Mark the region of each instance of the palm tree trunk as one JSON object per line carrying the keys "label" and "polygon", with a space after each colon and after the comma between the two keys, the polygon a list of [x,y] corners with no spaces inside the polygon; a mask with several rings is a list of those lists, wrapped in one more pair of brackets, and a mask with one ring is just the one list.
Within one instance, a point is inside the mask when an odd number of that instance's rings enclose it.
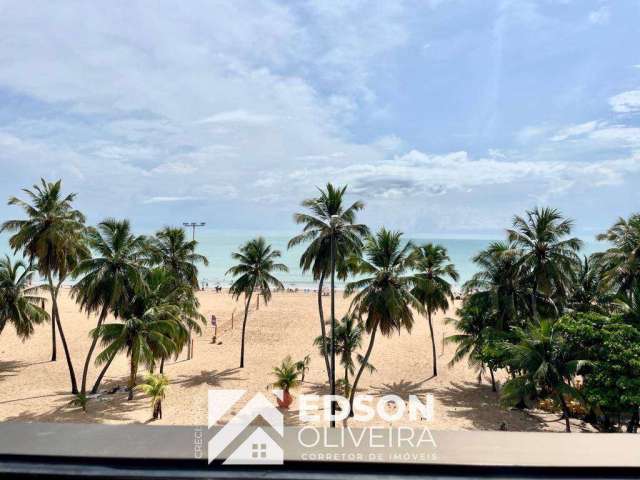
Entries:
{"label": "palm tree trunk", "polygon": [[133,351],[130,360],[130,370],[129,387],[128,400],[133,400],[133,394],[135,386],[135,382],[137,373],[137,357]]}
{"label": "palm tree trunk", "polygon": [[[335,277],[336,255],[335,232],[332,226],[331,245],[331,324],[331,360],[330,364],[331,370],[331,380],[330,384],[331,388],[331,395],[336,395],[336,345],[335,332],[336,328],[335,309]],[[335,401],[331,403],[331,410],[332,418],[335,418],[336,408],[336,403]],[[335,428],[335,420],[332,419],[330,423],[331,428]]]}
{"label": "palm tree trunk", "polygon": [[537,303],[537,299],[538,283],[534,272],[534,277],[532,289],[532,296],[531,300],[532,310],[533,319],[536,320],[538,319]]}
{"label": "palm tree trunk", "polygon": [[57,295],[62,281],[61,279],[54,290],[52,278],[49,276],[49,283],[52,294],[52,311],[54,314],[57,327],[63,347],[67,364],[69,371],[71,383],[71,394],[77,394],[78,392],[77,383],[73,366],[70,354],[59,316],[57,301]]}
{"label": "palm tree trunk", "polygon": [[244,362],[245,340],[245,336],[246,326],[248,315],[251,298],[253,293],[253,288],[250,293],[245,306],[245,310],[243,323],[242,327],[241,346],[240,364],[240,368],[244,368]]}
{"label": "palm tree trunk", "polygon": [[326,328],[325,326],[323,310],[322,293],[325,274],[323,271],[320,276],[318,287],[318,305],[320,322],[322,343],[322,350],[327,372],[329,385],[331,382],[331,370],[329,358],[329,353],[327,348],[326,335]]}
{"label": "palm tree trunk", "polygon": [[431,311],[428,307],[427,311],[429,328],[431,337],[432,350],[433,362],[433,377],[437,377],[437,366],[436,349],[434,333],[431,315]]}
{"label": "palm tree trunk", "polygon": [[565,419],[565,432],[571,433],[569,415],[569,411],[563,396],[562,394],[559,394],[559,398],[561,405],[562,410],[564,419]]}
{"label": "palm tree trunk", "polygon": [[[98,336],[95,336],[92,341],[89,351],[86,358],[83,370],[82,380],[81,387],[81,393],[85,395],[86,389],[86,384],[88,372],[89,365],[95,348],[98,340]],[[104,305],[97,323],[97,329],[101,326],[105,319],[108,312],[107,305]]]}
{"label": "palm tree trunk", "polygon": [[349,395],[350,392],[348,391],[349,387],[348,366],[345,366],[344,377],[344,392],[345,396]]}
{"label": "palm tree trunk", "polygon": [[369,362],[369,358],[373,348],[378,326],[378,323],[376,323],[373,328],[371,334],[369,345],[366,352],[362,363],[354,380],[354,384],[352,385],[349,400],[350,407],[350,411],[349,416],[353,416],[353,404],[355,395],[360,378],[365,368]]}
{"label": "palm tree trunk", "polygon": [[[51,321],[52,333],[52,352],[51,361],[53,362],[57,360],[57,352],[56,329],[56,324],[53,307],[53,301],[52,303]],[[52,294],[53,296],[53,291]]]}
{"label": "palm tree trunk", "polygon": [[97,393],[100,386],[101,382],[109,367],[114,359],[116,355],[117,354],[113,354],[109,359],[103,368],[95,382],[93,387],[91,391],[91,394],[95,394]]}
{"label": "palm tree trunk", "polygon": [[493,368],[489,367],[490,374],[492,386],[492,392],[497,392],[495,380]]}
{"label": "palm tree trunk", "polygon": [[164,370],[165,358],[163,357],[162,356],[160,364],[159,373],[162,374],[164,373]]}

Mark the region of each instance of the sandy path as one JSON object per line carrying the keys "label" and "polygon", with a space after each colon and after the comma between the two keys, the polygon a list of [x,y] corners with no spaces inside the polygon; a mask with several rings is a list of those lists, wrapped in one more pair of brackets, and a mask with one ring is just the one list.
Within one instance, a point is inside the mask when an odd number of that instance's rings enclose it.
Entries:
{"label": "sandy path", "polygon": [[[163,406],[164,418],[156,424],[207,424],[207,389],[212,388],[240,388],[255,392],[268,392],[273,378],[271,371],[287,354],[298,360],[311,353],[312,361],[304,383],[295,393],[326,393],[326,376],[323,360],[311,343],[319,333],[316,298],[314,293],[277,293],[269,304],[251,312],[248,320],[245,369],[238,369],[242,315],[242,303],[233,301],[227,293],[200,292],[201,310],[206,316],[215,313],[218,319],[218,344],[211,344],[212,330],[209,324],[201,337],[195,337],[195,358],[186,362],[183,357],[166,365],[166,373],[172,382]],[[534,431],[547,430],[562,431],[563,425],[556,415],[505,410],[498,405],[498,397],[486,382],[478,385],[477,376],[464,362],[452,367],[447,366],[455,348],[452,344],[443,346],[442,337],[452,333],[452,327],[443,324],[444,315],[438,315],[435,320],[439,369],[439,377],[431,378],[431,350],[426,319],[418,317],[411,335],[404,333],[387,338],[378,335],[371,361],[378,371],[363,375],[360,390],[373,395],[397,394],[404,398],[411,394],[433,393],[435,402],[434,418],[427,426],[440,430],[497,430],[504,421],[509,430]],[[69,406],[69,377],[62,347],[58,344],[58,362],[49,362],[51,350],[50,324],[38,328],[34,336],[24,343],[17,339],[11,327],[7,327],[0,338],[0,421],[51,421],[121,423],[147,422],[150,416],[149,400],[140,393],[129,403],[124,392],[105,396],[90,402],[88,414]],[[95,326],[96,318],[80,313],[66,291],[60,294],[61,315],[79,382],[85,355],[89,347],[88,331]],[[124,356],[120,356],[114,361],[102,388],[126,384],[128,366]],[[298,424],[297,401],[287,414],[287,424]],[[337,314],[345,313],[349,302],[338,295]],[[88,385],[96,378],[96,368],[91,365]],[[411,424],[406,417],[393,424]],[[324,299],[328,311],[329,299]]]}

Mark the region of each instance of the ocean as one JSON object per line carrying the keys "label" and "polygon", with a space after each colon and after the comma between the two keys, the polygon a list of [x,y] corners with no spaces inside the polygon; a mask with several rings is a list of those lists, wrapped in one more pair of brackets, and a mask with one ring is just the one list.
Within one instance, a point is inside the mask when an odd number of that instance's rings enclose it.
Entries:
{"label": "ocean", "polygon": [[[231,252],[236,251],[242,243],[258,235],[245,232],[208,230],[196,233],[196,238],[200,244],[199,251],[209,258],[209,267],[200,267],[201,279],[211,286],[219,284],[225,286],[229,284],[231,280],[225,273],[231,265]],[[474,274],[478,271],[471,259],[480,251],[499,238],[439,238],[435,236],[415,236],[407,235],[406,239],[418,244],[430,242],[440,244],[445,247],[460,276],[457,286],[458,288]],[[286,286],[294,288],[312,288],[315,284],[310,274],[303,274],[299,266],[299,258],[306,247],[303,245],[287,250],[287,243],[294,233],[271,232],[261,234],[275,248],[282,252],[281,262],[289,267],[289,273],[279,273],[278,277]],[[588,255],[603,248],[603,244],[591,239],[584,239],[585,243],[582,252]],[[337,282],[337,286],[342,286],[342,282]]]}
{"label": "ocean", "polygon": [[[198,251],[208,257],[209,263],[207,267],[200,266],[200,281],[212,287],[216,285],[227,286],[231,283],[231,278],[225,274],[232,264],[231,253],[237,250],[246,241],[257,236],[259,232],[254,232],[227,230],[197,230],[196,239],[199,243]],[[451,259],[459,272],[460,278],[456,285],[457,289],[478,270],[471,259],[482,249],[498,238],[439,238],[435,236],[415,236],[407,235],[406,239],[418,244],[430,242],[440,244],[446,248]],[[281,262],[289,267],[289,272],[277,274],[278,278],[288,287],[301,289],[312,288],[315,284],[310,274],[303,274],[299,266],[300,255],[305,249],[304,244],[291,249],[287,249],[287,243],[294,233],[278,232],[265,232],[261,234],[275,249],[282,251]],[[603,244],[591,239],[583,239],[585,243],[582,252],[587,255],[605,248]],[[0,236],[0,254],[11,253],[7,243],[8,235],[4,234]],[[336,281],[338,287],[343,286],[342,282]]]}

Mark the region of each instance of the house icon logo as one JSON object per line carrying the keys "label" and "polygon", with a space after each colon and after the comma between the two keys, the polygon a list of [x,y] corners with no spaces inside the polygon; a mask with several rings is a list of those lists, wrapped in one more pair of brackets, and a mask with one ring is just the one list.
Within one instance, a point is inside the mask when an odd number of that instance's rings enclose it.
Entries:
{"label": "house icon logo", "polygon": [[[251,426],[257,419],[268,425],[274,436],[282,438],[284,433],[284,419],[282,414],[263,394],[259,393],[251,398],[208,442],[208,459],[209,463],[217,459],[224,450],[228,447],[246,431],[253,430],[226,458],[223,464],[266,465],[283,464],[283,449],[273,437],[261,426]],[[234,405],[245,395],[246,390],[231,390],[222,389],[208,391],[208,428],[215,426],[220,419],[231,410]],[[283,391],[273,390],[279,398]]]}

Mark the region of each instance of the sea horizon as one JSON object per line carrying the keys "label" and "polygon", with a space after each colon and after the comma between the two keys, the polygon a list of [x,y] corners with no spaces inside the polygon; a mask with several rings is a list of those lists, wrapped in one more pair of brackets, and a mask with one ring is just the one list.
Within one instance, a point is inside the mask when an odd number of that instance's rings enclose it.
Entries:
{"label": "sea horizon", "polygon": [[[289,267],[289,272],[280,272],[277,276],[287,288],[304,290],[317,288],[317,281],[314,281],[311,273],[303,273],[299,266],[299,259],[306,246],[302,244],[290,249],[287,248],[288,241],[295,235],[295,231],[283,230],[259,231],[232,229],[200,229],[195,232],[198,243],[198,252],[206,256],[210,262],[208,266],[199,265],[199,280],[202,287],[212,288],[216,286],[227,287],[232,283],[232,278],[225,273],[232,265],[231,253],[238,250],[241,245],[248,240],[257,236],[263,236],[274,248],[282,252],[281,262]],[[418,244],[429,242],[440,244],[445,247],[460,276],[458,282],[454,282],[455,289],[459,290],[478,270],[472,260],[475,255],[494,241],[503,240],[505,236],[490,235],[441,234],[405,234],[405,240]],[[584,243],[579,255],[588,255],[605,248],[605,243],[597,241],[593,238],[580,237]],[[8,246],[8,235],[3,233],[0,237],[0,254],[13,256]],[[336,279],[336,287],[341,290],[346,282]],[[142,234],[151,235],[153,231],[143,231]],[[75,280],[71,279],[65,284],[73,284]],[[191,231],[186,229],[190,239]],[[327,279],[325,287],[329,284]]]}

